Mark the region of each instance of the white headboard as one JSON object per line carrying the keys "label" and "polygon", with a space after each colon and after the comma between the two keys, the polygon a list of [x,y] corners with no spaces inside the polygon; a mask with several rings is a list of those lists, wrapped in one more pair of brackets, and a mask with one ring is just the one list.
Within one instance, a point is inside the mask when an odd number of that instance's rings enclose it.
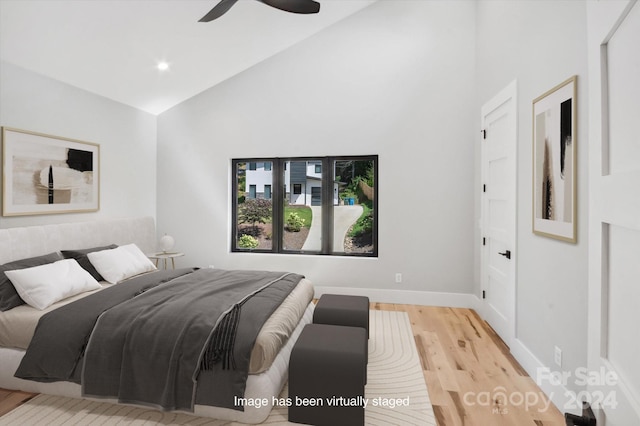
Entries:
{"label": "white headboard", "polygon": [[112,244],[122,245],[132,243],[136,243],[144,253],[151,253],[156,251],[156,235],[154,219],[150,217],[115,219],[36,226],[0,229],[0,265],[15,260],[47,254],[55,251],[81,249]]}

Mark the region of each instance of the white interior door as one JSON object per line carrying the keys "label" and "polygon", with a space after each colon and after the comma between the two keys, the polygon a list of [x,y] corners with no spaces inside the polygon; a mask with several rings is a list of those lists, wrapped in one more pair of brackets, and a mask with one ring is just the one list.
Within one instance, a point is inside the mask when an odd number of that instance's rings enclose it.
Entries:
{"label": "white interior door", "polygon": [[637,338],[640,321],[640,63],[640,2],[626,1],[588,2],[589,46],[589,136],[590,140],[589,195],[589,282],[588,353],[590,382],[585,397],[590,400],[598,418],[598,426],[640,425],[640,345]]}
{"label": "white interior door", "polygon": [[516,210],[515,212],[517,120],[516,109],[516,82],[514,81],[482,107],[481,160],[482,193],[481,198],[481,226],[482,238],[481,261],[481,280],[483,301],[482,316],[509,346],[515,334],[515,242]]}

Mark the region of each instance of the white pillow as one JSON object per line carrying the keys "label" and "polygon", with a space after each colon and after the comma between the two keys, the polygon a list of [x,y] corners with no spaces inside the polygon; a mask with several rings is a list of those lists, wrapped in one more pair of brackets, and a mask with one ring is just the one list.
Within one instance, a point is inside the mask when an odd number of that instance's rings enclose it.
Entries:
{"label": "white pillow", "polygon": [[100,284],[85,270],[81,267],[75,259],[66,259],[52,263],[19,270],[4,271],[22,299],[28,304],[36,309],[43,310],[56,302],[83,292],[100,289]]}
{"label": "white pillow", "polygon": [[87,255],[91,263],[104,279],[113,284],[142,273],[153,271],[157,269],[154,265],[135,244],[129,244],[112,249],[88,253]]}

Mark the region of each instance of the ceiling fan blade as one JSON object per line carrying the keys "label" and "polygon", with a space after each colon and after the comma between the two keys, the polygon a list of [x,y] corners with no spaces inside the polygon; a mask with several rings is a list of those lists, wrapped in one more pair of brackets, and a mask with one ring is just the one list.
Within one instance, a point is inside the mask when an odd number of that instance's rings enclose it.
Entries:
{"label": "ceiling fan blade", "polygon": [[318,13],[320,9],[320,3],[312,0],[257,0],[275,8],[285,11],[293,13],[304,14],[309,14]]}
{"label": "ceiling fan blade", "polygon": [[197,22],[209,22],[213,20],[218,18],[228,11],[238,0],[222,0],[204,16]]}

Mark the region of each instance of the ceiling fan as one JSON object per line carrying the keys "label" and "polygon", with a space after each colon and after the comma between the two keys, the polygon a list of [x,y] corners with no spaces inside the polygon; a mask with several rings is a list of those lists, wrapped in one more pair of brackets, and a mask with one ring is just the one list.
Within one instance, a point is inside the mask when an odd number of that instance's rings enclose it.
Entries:
{"label": "ceiling fan", "polygon": [[[309,14],[318,13],[320,8],[320,3],[312,0],[256,0],[273,7],[288,12],[302,14]],[[229,10],[238,0],[221,0],[218,4],[199,20],[199,22],[209,22],[221,16]]]}

